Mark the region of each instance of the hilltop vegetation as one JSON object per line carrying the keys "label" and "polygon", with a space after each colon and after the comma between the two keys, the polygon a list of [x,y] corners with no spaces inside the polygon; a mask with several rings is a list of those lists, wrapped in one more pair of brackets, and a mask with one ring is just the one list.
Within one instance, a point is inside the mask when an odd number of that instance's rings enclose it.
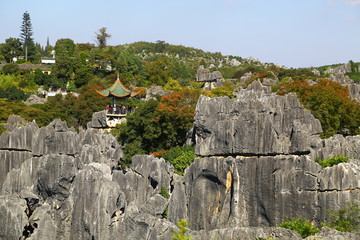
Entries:
{"label": "hilltop vegetation", "polygon": [[[5,121],[9,114],[19,114],[29,120],[35,119],[40,126],[46,125],[54,118],[60,118],[67,121],[69,126],[84,127],[91,118],[92,113],[103,109],[111,101],[96,94],[94,89],[101,89],[110,86],[116,78],[118,73],[121,81],[130,88],[137,88],[145,94],[145,88],[155,85],[162,86],[166,91],[187,92],[212,96],[231,96],[234,89],[240,86],[245,87],[255,80],[269,79],[273,90],[281,94],[296,92],[302,102],[322,122],[325,138],[336,133],[349,134],[359,134],[359,104],[349,99],[348,91],[336,83],[323,84],[324,80],[329,74],[326,70],[337,66],[325,66],[316,68],[318,75],[310,68],[290,69],[270,63],[262,63],[255,59],[232,56],[223,56],[220,52],[212,53],[194,48],[170,44],[163,41],[152,42],[138,42],[115,46],[97,46],[87,43],[76,44],[70,39],[58,39],[55,46],[48,45],[44,48],[39,46],[33,55],[51,56],[52,50],[56,51],[56,63],[51,66],[51,74],[42,73],[39,68],[32,71],[20,69],[18,64],[40,64],[40,58],[29,58],[28,62],[18,58],[16,64],[7,54],[10,49],[17,47],[16,39],[10,39],[0,45],[0,60],[3,64],[0,76],[0,94],[3,110],[0,116],[0,121]],[[200,90],[201,83],[195,82],[197,69],[202,65],[212,71],[216,70],[220,71],[225,79],[233,79],[220,87],[207,91]],[[39,88],[47,90],[60,90],[80,93],[79,98],[69,94],[65,99],[59,96],[50,100],[46,103],[26,106],[22,102],[32,94],[41,95]],[[181,133],[182,137],[164,146],[152,147],[141,147],[146,153],[160,151],[184,142],[185,133]],[[359,63],[351,62],[351,72],[346,74],[357,81]],[[190,117],[180,131],[187,132],[191,124]],[[157,116],[156,120],[171,119],[171,113],[167,112],[167,116]],[[175,129],[161,135],[169,134],[173,138],[178,138],[179,133],[174,135]],[[139,139],[135,140],[128,137],[128,143],[137,144]],[[308,79],[318,83],[314,86],[308,84]],[[180,105],[182,98],[176,98]],[[155,120],[148,123],[157,125]],[[129,125],[133,117],[129,117]],[[197,97],[191,102],[196,103]],[[18,54],[22,52],[18,48]]]}

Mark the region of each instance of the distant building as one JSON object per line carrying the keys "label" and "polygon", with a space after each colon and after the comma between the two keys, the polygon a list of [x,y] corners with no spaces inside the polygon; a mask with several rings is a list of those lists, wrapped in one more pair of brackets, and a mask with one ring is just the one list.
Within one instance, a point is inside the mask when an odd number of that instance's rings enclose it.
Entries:
{"label": "distant building", "polygon": [[42,64],[51,65],[55,64],[56,60],[55,62],[55,58],[49,57],[43,57],[42,56],[41,61]]}

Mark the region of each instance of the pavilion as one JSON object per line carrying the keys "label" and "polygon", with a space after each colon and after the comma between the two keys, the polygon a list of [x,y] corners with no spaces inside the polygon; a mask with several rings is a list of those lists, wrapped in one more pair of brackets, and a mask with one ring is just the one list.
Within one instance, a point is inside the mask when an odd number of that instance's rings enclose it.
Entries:
{"label": "pavilion", "polygon": [[[126,100],[129,98],[137,96],[139,92],[131,90],[125,87],[117,77],[117,80],[114,82],[112,86],[106,89],[100,91],[96,90],[99,94],[105,97],[111,97],[112,99],[112,105],[107,107],[107,113],[106,115],[110,117],[119,117],[126,116],[129,111],[130,113],[131,109],[126,106]],[[120,105],[117,105],[117,102],[121,102]]]}

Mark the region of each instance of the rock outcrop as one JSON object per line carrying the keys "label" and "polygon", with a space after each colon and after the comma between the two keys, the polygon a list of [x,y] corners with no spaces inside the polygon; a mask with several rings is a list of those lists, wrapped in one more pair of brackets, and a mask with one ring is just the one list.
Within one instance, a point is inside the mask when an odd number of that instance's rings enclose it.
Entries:
{"label": "rock outcrop", "polygon": [[312,136],[321,133],[322,129],[319,121],[307,110],[303,108],[295,94],[289,94],[285,96],[279,96],[261,91],[249,90],[240,90],[236,100],[232,100],[227,97],[216,98],[212,98],[201,96],[198,102],[194,123],[194,134],[196,145],[196,154],[203,156],[220,155],[267,155],[290,154],[307,154],[310,150],[310,140]]}
{"label": "rock outcrop", "polygon": [[[104,134],[93,128],[76,132],[60,120],[54,120],[49,126],[40,128],[33,122],[27,123],[22,119],[12,116],[6,126],[8,130],[0,136],[0,214],[5,224],[0,224],[0,239],[154,239],[170,239],[178,220],[185,218],[190,222],[189,234],[195,239],[302,239],[297,233],[276,226],[288,217],[299,217],[309,219],[316,225],[329,219],[327,209],[344,208],[347,202],[356,202],[360,197],[360,136],[336,136],[326,139],[320,139],[321,125],[300,103],[295,95],[278,96],[273,94],[259,82],[255,82],[246,90],[240,89],[234,100],[227,97],[215,98],[201,97],[197,105],[192,137],[198,157],[185,171],[184,176],[175,174],[172,165],[161,158],[141,155],[134,156],[131,165],[126,168],[120,167],[123,155],[122,148],[112,135]],[[349,156],[350,162],[323,169],[314,161],[316,157],[325,158],[341,154]],[[314,237],[321,239],[360,239],[360,233],[342,233],[325,228]],[[88,126],[100,126],[101,122],[94,120]],[[165,197],[164,191],[169,192],[170,198]]]}
{"label": "rock outcrop", "polygon": [[210,69],[206,68],[202,67],[204,66],[199,66],[201,67],[197,70],[196,81],[201,82],[214,82],[218,81],[222,79],[222,75],[221,72],[217,71],[210,72]]}

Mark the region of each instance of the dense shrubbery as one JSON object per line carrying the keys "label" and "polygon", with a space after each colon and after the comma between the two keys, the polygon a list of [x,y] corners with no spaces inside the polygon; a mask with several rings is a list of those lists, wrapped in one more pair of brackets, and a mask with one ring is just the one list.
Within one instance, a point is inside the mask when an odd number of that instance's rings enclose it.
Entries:
{"label": "dense shrubbery", "polygon": [[320,231],[320,230],[312,225],[311,222],[305,219],[299,218],[291,218],[286,221],[282,222],[279,226],[285,228],[293,230],[297,232],[304,238],[309,237],[307,236],[313,235]]}
{"label": "dense shrubbery", "polygon": [[[329,222],[320,224],[324,226],[335,229],[339,231],[348,232],[356,231],[360,229],[360,205],[356,203],[348,203],[346,209],[332,210],[326,210],[329,214]],[[299,218],[292,218],[279,224],[280,227],[287,228],[293,230],[297,232],[304,238],[309,237],[307,236],[314,235],[321,230],[312,225],[310,221],[305,219]]]}
{"label": "dense shrubbery", "polygon": [[172,147],[169,151],[162,155],[163,158],[174,166],[174,172],[178,174],[183,175],[185,170],[194,160],[196,156],[194,152],[194,147],[190,146],[186,146],[180,147],[181,146]]}
{"label": "dense shrubbery", "polygon": [[360,229],[360,205],[355,203],[353,204],[347,204],[347,208],[343,209],[335,210],[327,210],[330,214],[330,222],[328,223],[324,223],[321,225],[326,226],[335,229],[339,231],[349,232],[354,231]]}
{"label": "dense shrubbery", "polygon": [[280,87],[278,91],[279,94],[285,94],[291,92],[295,92],[304,106],[311,111],[314,116],[320,121],[323,129],[322,137],[328,137],[338,133],[348,135],[355,135],[360,133],[360,104],[355,101],[350,99],[348,89],[347,87],[327,79],[319,79],[316,84],[311,85],[305,80],[295,80],[289,81]]}
{"label": "dense shrubbery", "polygon": [[9,101],[23,101],[27,99],[25,92],[18,88],[14,86],[11,86],[11,87],[4,89],[0,88],[0,98],[5,98]]}
{"label": "dense shrubbery", "polygon": [[185,88],[162,97],[159,99],[153,99],[143,103],[136,112],[127,117],[127,122],[118,126],[120,143],[126,144],[124,149],[125,159],[128,163],[131,161],[131,157],[135,154],[157,152],[163,150],[167,150],[173,147],[183,145],[186,140],[186,135],[192,125],[196,102],[202,90],[193,89],[193,90]]}
{"label": "dense shrubbery", "polygon": [[179,230],[178,232],[174,231],[173,232],[172,239],[177,240],[188,240],[192,238],[192,236],[187,236],[187,227],[188,227],[190,223],[185,219],[180,219],[177,223]]}
{"label": "dense shrubbery", "polygon": [[348,162],[348,157],[343,155],[337,155],[330,158],[321,160],[322,159],[316,158],[315,160],[318,164],[322,166],[323,168],[328,167],[334,166],[340,163],[344,163]]}
{"label": "dense shrubbery", "polygon": [[[25,119],[30,121],[35,120],[39,126],[45,126],[50,123],[53,119],[58,118],[67,122],[68,126],[80,127],[79,126],[85,127],[87,123],[91,120],[92,114],[103,109],[103,107],[110,103],[110,99],[102,97],[95,92],[95,89],[101,89],[101,87],[93,86],[89,86],[79,97],[69,94],[64,97],[57,95],[48,99],[48,101],[44,104],[38,104],[27,106],[23,103],[18,101],[14,102],[6,101],[4,100],[0,102],[0,122],[6,122],[9,115],[14,114],[20,115]],[[17,100],[23,93],[17,93],[14,89],[13,96]]]}

